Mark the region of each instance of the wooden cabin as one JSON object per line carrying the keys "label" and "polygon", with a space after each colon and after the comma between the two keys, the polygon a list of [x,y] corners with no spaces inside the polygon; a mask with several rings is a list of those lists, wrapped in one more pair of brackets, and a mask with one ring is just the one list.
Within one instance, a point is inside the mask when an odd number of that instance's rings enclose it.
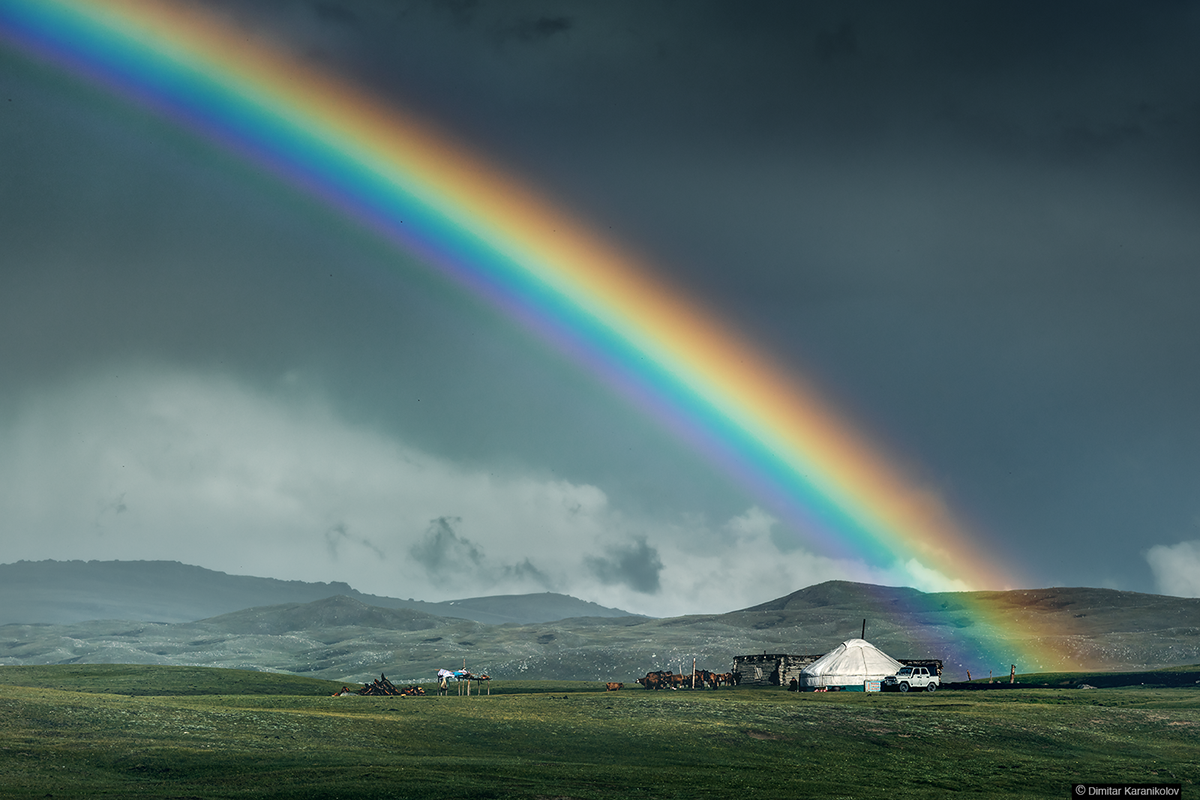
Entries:
{"label": "wooden cabin", "polygon": [[810,655],[776,654],[762,654],[735,656],[732,671],[735,675],[740,675],[739,685],[786,686],[794,678],[798,680],[800,672],[804,667],[820,658],[823,654]]}

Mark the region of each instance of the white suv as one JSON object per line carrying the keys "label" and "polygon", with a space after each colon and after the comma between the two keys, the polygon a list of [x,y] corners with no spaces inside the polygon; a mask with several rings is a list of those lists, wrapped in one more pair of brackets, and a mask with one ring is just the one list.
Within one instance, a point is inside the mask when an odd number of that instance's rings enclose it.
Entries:
{"label": "white suv", "polygon": [[910,689],[924,689],[929,692],[934,692],[940,684],[940,678],[935,674],[931,674],[927,667],[919,666],[903,666],[895,675],[885,676],[882,687],[885,690],[896,690],[907,693]]}

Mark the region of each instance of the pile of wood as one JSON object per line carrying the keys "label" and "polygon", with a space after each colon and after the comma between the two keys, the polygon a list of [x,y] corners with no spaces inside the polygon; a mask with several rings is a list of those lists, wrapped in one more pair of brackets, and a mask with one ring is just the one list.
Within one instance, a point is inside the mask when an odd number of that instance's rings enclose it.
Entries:
{"label": "pile of wood", "polygon": [[379,679],[375,679],[372,683],[366,684],[357,692],[358,695],[367,696],[421,696],[425,694],[424,689],[417,685],[413,685],[402,689],[391,683],[382,673]]}

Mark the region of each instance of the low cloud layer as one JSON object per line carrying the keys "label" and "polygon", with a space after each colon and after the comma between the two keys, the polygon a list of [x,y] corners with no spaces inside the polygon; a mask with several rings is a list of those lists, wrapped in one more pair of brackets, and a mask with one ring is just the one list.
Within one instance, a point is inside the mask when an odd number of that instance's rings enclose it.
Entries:
{"label": "low cloud layer", "polygon": [[742,608],[832,577],[911,584],[913,569],[888,574],[856,563],[819,558],[783,540],[773,518],[757,509],[725,522],[639,518],[613,507],[602,488],[561,480],[450,462],[336,416],[318,393],[285,381],[272,390],[248,387],[226,376],[129,368],[108,370],[31,393],[0,435],[0,479],[13,490],[0,494],[5,559],[172,559],[233,573],[318,581],[344,580],[364,592],[434,600],[497,593],[556,591],[654,616]]}
{"label": "low cloud layer", "polygon": [[646,594],[656,594],[661,588],[660,575],[664,567],[656,549],[650,546],[643,537],[630,544],[612,548],[602,557],[589,556],[585,561],[590,572],[605,585],[624,585],[638,592]]}
{"label": "low cloud layer", "polygon": [[1164,594],[1185,597],[1200,597],[1200,541],[1186,541],[1173,545],[1157,545],[1147,550],[1146,557],[1154,574],[1159,592]]}
{"label": "low cloud layer", "polygon": [[544,573],[527,558],[515,564],[500,564],[489,558],[479,546],[455,532],[455,526],[462,526],[461,518],[441,517],[430,522],[425,535],[409,549],[408,554],[415,561],[425,567],[425,575],[431,583],[441,586],[461,586],[468,581],[476,585],[488,587],[509,584],[532,584],[546,590],[557,589],[556,582]]}

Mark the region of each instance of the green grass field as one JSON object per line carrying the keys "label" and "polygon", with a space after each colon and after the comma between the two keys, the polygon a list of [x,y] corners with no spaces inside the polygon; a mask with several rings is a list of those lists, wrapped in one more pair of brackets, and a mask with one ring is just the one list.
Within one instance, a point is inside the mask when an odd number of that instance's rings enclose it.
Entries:
{"label": "green grass field", "polygon": [[490,697],[330,697],[341,684],[286,675],[187,667],[72,665],[0,668],[0,797],[113,798],[772,798],[940,798],[952,793],[985,798],[1067,798],[1074,782],[1181,783],[1189,797],[1200,780],[1200,687],[944,691],[933,694],[797,694],[771,688],[652,693],[636,687],[609,694],[595,683],[496,682]]}

